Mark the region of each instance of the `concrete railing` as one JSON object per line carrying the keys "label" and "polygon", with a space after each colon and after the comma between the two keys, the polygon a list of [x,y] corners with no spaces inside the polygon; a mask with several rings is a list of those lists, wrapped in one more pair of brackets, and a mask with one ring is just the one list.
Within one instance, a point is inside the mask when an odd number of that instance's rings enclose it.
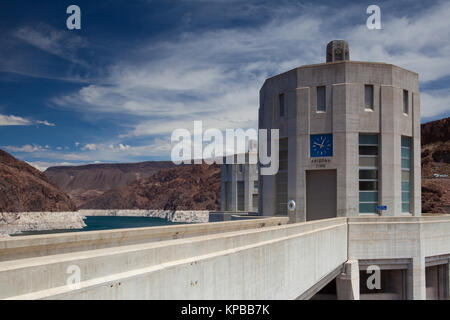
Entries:
{"label": "concrete railing", "polygon": [[438,215],[440,216],[412,217],[361,217],[348,219],[349,229],[349,259],[375,259],[379,258],[392,259],[400,257],[407,258],[411,258],[417,255],[419,250],[422,256],[430,256],[446,254],[450,253],[450,215]]}
{"label": "concrete railing", "polygon": [[20,236],[0,239],[0,261],[4,261],[64,253],[82,251],[150,242],[172,239],[185,238],[224,232],[251,229],[285,224],[289,221],[287,217],[275,217],[256,220],[245,220],[238,223],[223,222],[196,224],[189,224],[166,226],[93,231],[66,233],[28,236]]}
{"label": "concrete railing", "polygon": [[[450,215],[433,217],[377,217],[337,218],[285,225],[287,218],[234,221],[218,223],[123,230],[104,231],[44,236],[13,238],[3,244],[11,258],[15,247],[20,251],[34,245],[35,249],[41,256],[0,262],[0,298],[9,299],[283,299],[308,298],[339,274],[344,263],[357,268],[346,268],[345,276],[340,281],[359,279],[358,263],[363,268],[374,263],[397,268],[407,269],[406,285],[407,297],[411,299],[422,299],[426,298],[425,270],[428,265],[450,261]],[[74,270],[79,270],[80,282],[68,286],[68,279],[72,277]]]}
{"label": "concrete railing", "polygon": [[450,215],[439,215],[433,217],[429,216],[421,217],[361,217],[348,219],[349,231],[348,248],[349,260],[367,261],[371,264],[382,266],[384,264],[403,263],[403,268],[407,270],[408,275],[406,281],[407,299],[426,299],[425,273],[428,259],[443,260],[448,264],[450,260]]}
{"label": "concrete railing", "polygon": [[[49,298],[76,299],[293,299],[303,294],[347,260],[347,226],[345,217],[326,220],[204,235],[196,237],[130,245],[0,262],[0,298],[29,299]],[[76,286],[67,285],[67,281],[70,276],[66,271],[78,269],[81,282]],[[253,222],[255,226],[268,219],[226,222],[233,225]]]}

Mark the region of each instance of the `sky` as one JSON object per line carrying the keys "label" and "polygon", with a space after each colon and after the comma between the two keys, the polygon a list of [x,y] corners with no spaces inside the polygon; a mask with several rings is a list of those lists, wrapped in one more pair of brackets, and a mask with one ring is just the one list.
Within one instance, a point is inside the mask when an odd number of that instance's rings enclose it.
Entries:
{"label": "sky", "polygon": [[[216,0],[212,1],[138,0],[116,1],[108,0],[96,1],[66,0],[36,1],[15,0],[0,2],[0,148],[42,170],[50,166],[116,162],[132,162],[170,159],[170,138],[173,130],[179,128],[192,129],[194,120],[201,120],[205,129],[257,128],[259,91],[266,78],[302,65],[324,62],[326,44],[333,39],[344,39],[349,43],[351,60],[385,62],[394,64],[419,73],[422,123],[450,116],[450,1],[252,1]],[[369,30],[366,25],[368,6],[373,4],[380,6],[382,30]],[[81,30],[69,30],[66,25],[68,5],[77,4],[81,10]]]}

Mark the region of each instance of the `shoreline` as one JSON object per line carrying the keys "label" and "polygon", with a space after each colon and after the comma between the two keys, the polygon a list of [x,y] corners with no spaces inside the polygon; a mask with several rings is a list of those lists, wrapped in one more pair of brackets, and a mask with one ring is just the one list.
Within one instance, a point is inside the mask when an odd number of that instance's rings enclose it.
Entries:
{"label": "shoreline", "polygon": [[147,217],[160,218],[170,222],[181,223],[204,223],[209,222],[209,215],[210,211],[180,210],[176,211],[172,210],[157,210],[125,209],[116,210],[112,209],[110,210],[82,210],[71,212],[0,212],[0,237],[7,237],[25,232],[36,231],[66,230],[79,229],[86,227],[84,220],[85,216],[112,216],[135,217]]}
{"label": "shoreline", "polygon": [[88,209],[83,210],[79,210],[78,213],[82,216],[121,216],[144,217],[151,217],[164,219],[171,222],[188,223],[204,223],[209,222],[209,217],[210,211],[204,210],[157,210],[135,209],[112,209],[104,210]]}
{"label": "shoreline", "polygon": [[83,217],[79,212],[76,211],[72,212],[0,212],[0,235],[4,236],[18,234],[23,232],[34,231],[54,230],[61,229],[80,229],[86,226],[84,222]]}

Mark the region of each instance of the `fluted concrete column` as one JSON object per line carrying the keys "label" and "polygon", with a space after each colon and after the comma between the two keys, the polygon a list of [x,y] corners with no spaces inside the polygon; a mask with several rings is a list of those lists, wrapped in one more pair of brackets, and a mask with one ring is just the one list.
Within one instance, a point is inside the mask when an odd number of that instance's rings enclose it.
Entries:
{"label": "fluted concrete column", "polygon": [[381,179],[379,191],[380,193],[380,204],[387,206],[387,210],[382,212],[382,216],[393,216],[402,214],[401,201],[401,135],[398,126],[398,120],[401,110],[399,107],[401,104],[400,98],[401,96],[400,89],[389,86],[381,85],[381,124],[380,129],[381,137],[380,141],[381,143],[379,157],[379,167]]}
{"label": "fluted concrete column", "polygon": [[411,211],[414,216],[421,216],[422,212],[421,201],[421,137],[420,133],[421,128],[420,121],[420,99],[419,94],[413,94],[413,119],[412,159],[412,163],[411,168],[412,172],[411,207]]}
{"label": "fluted concrete column", "polygon": [[302,222],[306,221],[306,178],[305,171],[307,162],[308,163],[309,133],[310,127],[309,129],[310,92],[310,87],[302,87],[296,89],[296,129],[295,133],[296,137],[295,142],[295,164],[296,168],[295,175],[295,190],[289,189],[290,196],[296,203],[296,208],[294,212],[289,212],[290,221],[297,222]]}

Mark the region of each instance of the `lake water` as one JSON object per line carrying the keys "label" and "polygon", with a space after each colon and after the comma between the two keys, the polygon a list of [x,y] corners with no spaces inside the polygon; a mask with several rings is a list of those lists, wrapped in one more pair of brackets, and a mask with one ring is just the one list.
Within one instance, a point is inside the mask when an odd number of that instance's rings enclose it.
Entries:
{"label": "lake water", "polygon": [[14,235],[17,236],[30,235],[49,234],[54,233],[77,232],[103,230],[113,229],[130,228],[147,227],[160,226],[181,224],[183,223],[178,223],[170,222],[164,219],[151,217],[135,217],[113,216],[87,216],[84,221],[87,226],[82,229],[56,230],[38,231],[34,231],[26,232],[19,234]]}

